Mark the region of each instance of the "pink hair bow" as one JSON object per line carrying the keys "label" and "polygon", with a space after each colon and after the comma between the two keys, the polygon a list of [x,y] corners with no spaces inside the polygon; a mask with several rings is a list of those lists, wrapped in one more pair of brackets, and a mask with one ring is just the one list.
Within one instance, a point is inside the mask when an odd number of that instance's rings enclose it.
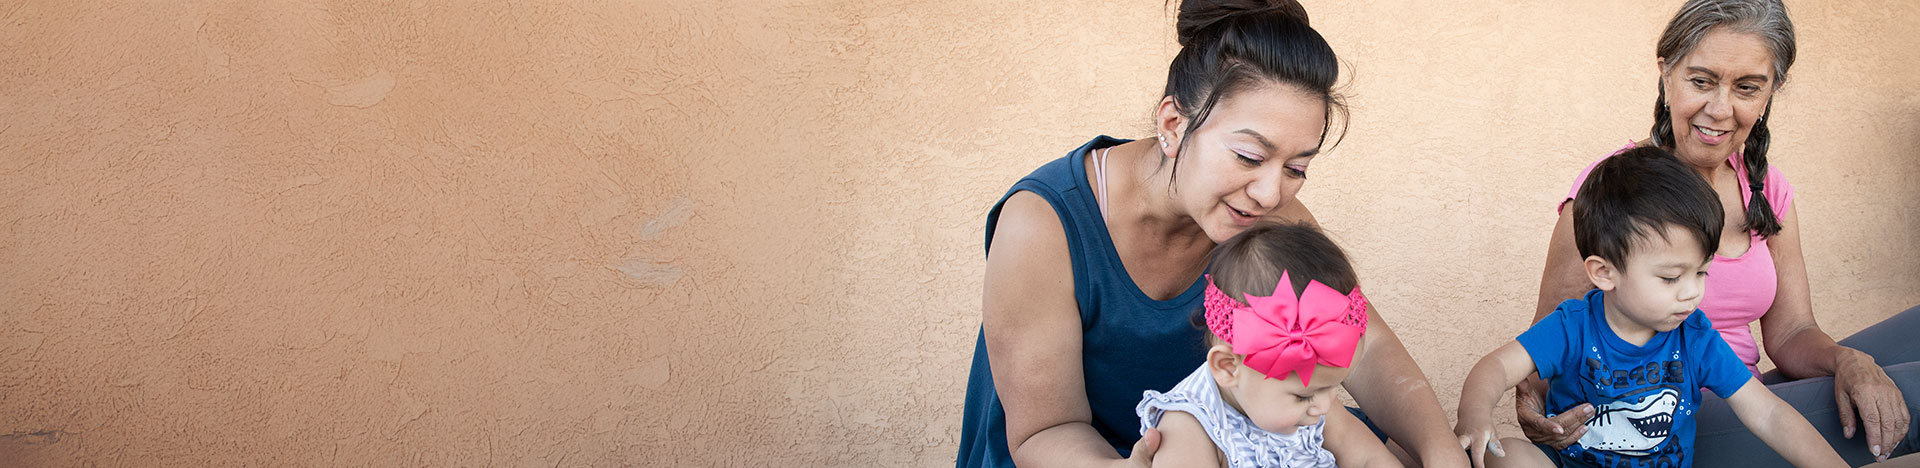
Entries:
{"label": "pink hair bow", "polygon": [[1299,373],[1303,384],[1310,385],[1310,378],[1316,364],[1338,367],[1349,367],[1366,326],[1366,300],[1357,286],[1350,294],[1343,294],[1317,281],[1310,281],[1297,297],[1291,291],[1291,279],[1284,270],[1271,296],[1264,297],[1245,294],[1249,303],[1241,304],[1213,285],[1209,276],[1204,304],[1206,320],[1210,329],[1230,344],[1234,353],[1245,356],[1247,365],[1269,378],[1284,379],[1288,373]]}

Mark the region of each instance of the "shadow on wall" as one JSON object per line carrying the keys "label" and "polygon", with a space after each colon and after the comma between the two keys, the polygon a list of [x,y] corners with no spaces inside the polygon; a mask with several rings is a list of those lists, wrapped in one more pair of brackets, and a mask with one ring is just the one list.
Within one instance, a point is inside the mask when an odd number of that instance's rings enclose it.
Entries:
{"label": "shadow on wall", "polygon": [[0,434],[0,460],[6,460],[9,466],[68,466],[81,464],[82,460],[75,457],[58,457],[58,451],[49,448],[54,445],[80,435],[62,430],[43,431],[9,434]]}

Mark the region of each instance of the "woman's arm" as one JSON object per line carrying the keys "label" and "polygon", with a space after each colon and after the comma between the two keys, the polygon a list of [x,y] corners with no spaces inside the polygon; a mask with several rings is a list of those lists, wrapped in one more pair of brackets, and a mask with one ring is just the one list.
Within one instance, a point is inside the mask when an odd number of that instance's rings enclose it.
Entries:
{"label": "woman's arm", "polygon": [[[1530,323],[1535,323],[1546,317],[1563,301],[1580,297],[1592,288],[1576,246],[1572,230],[1571,203],[1563,203],[1550,240],[1535,313]],[[1592,404],[1584,403],[1553,418],[1544,417],[1544,398],[1547,392],[1547,384],[1537,377],[1529,376],[1516,387],[1516,420],[1529,440],[1533,442],[1563,448],[1578,440],[1587,430],[1583,422],[1594,413]]]}
{"label": "woman's arm", "polygon": [[1361,343],[1363,362],[1357,362],[1343,386],[1354,398],[1363,410],[1377,416],[1372,418],[1390,438],[1396,441],[1425,467],[1466,467],[1467,461],[1460,442],[1449,429],[1446,418],[1427,379],[1385,320],[1370,303],[1368,330]]}
{"label": "woman's arm", "polygon": [[1795,209],[1791,209],[1779,220],[1783,229],[1767,240],[1777,275],[1777,292],[1769,309],[1760,319],[1764,345],[1774,363],[1788,378],[1799,379],[1834,375],[1847,349],[1838,345],[1832,338],[1819,328],[1811,311],[1809,288],[1797,231]]}
{"label": "woman's arm", "polygon": [[1790,207],[1780,219],[1782,229],[1767,240],[1777,275],[1777,291],[1770,309],[1760,318],[1761,330],[1767,352],[1782,374],[1797,379],[1833,375],[1837,402],[1844,435],[1851,439],[1855,432],[1856,413],[1866,433],[1869,446],[1878,456],[1887,453],[1907,432],[1910,414],[1899,389],[1871,357],[1862,352],[1841,346],[1819,328],[1811,311],[1809,287],[1797,227],[1797,208]]}
{"label": "woman's arm", "polygon": [[[1065,233],[1051,205],[1035,193],[1019,192],[1008,198],[1003,208],[987,261],[983,303],[983,327],[994,383],[1005,412],[1008,449],[1017,465],[1031,467],[1121,466],[1125,462],[1091,425],[1092,413],[1087,399],[1081,358],[1082,330],[1073,288],[1071,262]],[[1151,458],[1151,453],[1136,458]]]}
{"label": "woman's arm", "polygon": [[[1403,466],[1397,459],[1364,423],[1340,405],[1336,405],[1325,415],[1326,421],[1324,428],[1324,448],[1333,453],[1339,466],[1343,468],[1361,467],[1372,468],[1399,468]],[[1160,456],[1166,456],[1164,450]]]}
{"label": "woman's arm", "polygon": [[1809,443],[1809,441],[1821,441],[1822,437],[1799,412],[1772,393],[1756,379],[1749,378],[1744,385],[1725,401],[1747,428],[1783,458],[1798,467],[1830,467],[1849,466],[1831,447],[1823,443]]}
{"label": "woman's arm", "polygon": [[[1370,304],[1368,310],[1368,330],[1361,343],[1359,355],[1364,362],[1355,362],[1348,379],[1343,385],[1365,411],[1378,416],[1372,418],[1390,438],[1396,441],[1422,464],[1431,467],[1467,467],[1467,461],[1460,442],[1449,430],[1446,417],[1427,379],[1375,307]],[[1280,208],[1275,216],[1286,220],[1317,224],[1309,210],[1299,202]]]}

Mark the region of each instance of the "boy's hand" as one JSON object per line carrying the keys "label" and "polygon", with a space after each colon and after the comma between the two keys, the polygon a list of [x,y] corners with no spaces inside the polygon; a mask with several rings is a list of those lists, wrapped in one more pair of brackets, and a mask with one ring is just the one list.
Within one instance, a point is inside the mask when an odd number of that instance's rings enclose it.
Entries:
{"label": "boy's hand", "polygon": [[1498,437],[1492,424],[1481,418],[1466,417],[1461,419],[1460,423],[1456,425],[1455,432],[1468,452],[1474,468],[1485,468],[1485,456],[1489,452],[1498,457],[1505,457],[1504,451],[1498,442]]}

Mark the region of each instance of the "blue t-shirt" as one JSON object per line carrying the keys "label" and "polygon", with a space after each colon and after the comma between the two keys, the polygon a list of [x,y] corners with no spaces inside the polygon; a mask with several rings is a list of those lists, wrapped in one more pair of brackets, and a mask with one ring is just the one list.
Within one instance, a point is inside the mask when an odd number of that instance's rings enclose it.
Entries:
{"label": "blue t-shirt", "polygon": [[1586,422],[1587,432],[1579,441],[1560,451],[1563,457],[1601,467],[1691,467],[1695,420],[1692,415],[1699,405],[1702,387],[1724,397],[1731,396],[1752,377],[1747,368],[1698,309],[1675,330],[1655,333],[1644,345],[1636,346],[1618,337],[1606,322],[1603,290],[1592,290],[1582,299],[1569,299],[1517,338],[1533,360],[1541,378],[1551,383],[1545,407],[1551,416],[1583,403],[1593,403],[1597,413]]}

